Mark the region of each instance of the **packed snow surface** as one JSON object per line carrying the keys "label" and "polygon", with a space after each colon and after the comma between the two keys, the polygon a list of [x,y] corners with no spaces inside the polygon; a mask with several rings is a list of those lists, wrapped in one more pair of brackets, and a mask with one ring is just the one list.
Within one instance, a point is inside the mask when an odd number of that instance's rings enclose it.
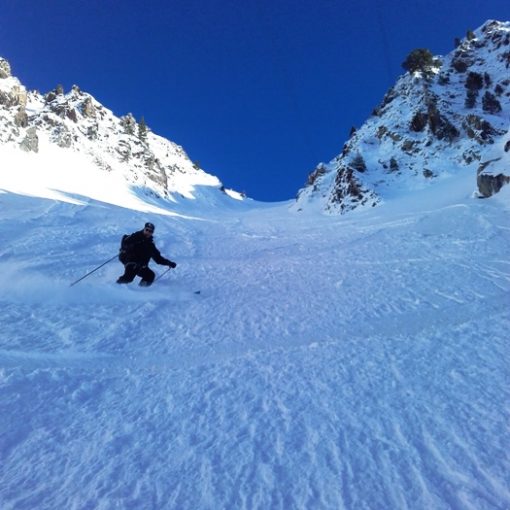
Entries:
{"label": "packed snow surface", "polygon": [[[375,208],[336,217],[290,212],[288,203],[268,204],[232,200],[218,190],[204,189],[201,201],[172,203],[118,193],[109,201],[104,187],[97,198],[53,189],[54,195],[0,178],[0,255],[0,509],[24,509],[502,509],[510,507],[509,415],[510,233],[508,190],[486,201],[472,197],[475,176],[468,172]],[[123,267],[114,259],[77,284],[70,284],[117,254],[121,235],[140,229],[146,220],[156,223],[155,240],[163,255],[178,262],[175,271],[151,264],[160,277],[150,289],[115,284]]]}

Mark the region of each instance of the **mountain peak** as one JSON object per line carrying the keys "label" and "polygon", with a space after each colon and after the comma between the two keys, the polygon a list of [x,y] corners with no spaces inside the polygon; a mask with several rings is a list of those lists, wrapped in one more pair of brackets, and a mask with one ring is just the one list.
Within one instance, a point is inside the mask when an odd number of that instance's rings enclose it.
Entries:
{"label": "mountain peak", "polygon": [[195,198],[200,187],[212,188],[223,195],[223,186],[219,179],[201,169],[197,164],[192,162],[182,147],[152,132],[142,118],[137,121],[130,113],[119,118],[90,94],[81,90],[76,84],[66,93],[61,85],[45,94],[34,91],[28,92],[19,80],[11,75],[11,66],[6,59],[0,58],[0,145],[33,153],[45,152],[56,149],[68,157],[72,154],[85,158],[94,167],[123,176],[129,185],[140,189],[149,194],[174,201],[180,197]]}
{"label": "mountain peak", "polygon": [[478,190],[480,196],[489,196],[510,180],[509,128],[508,121],[510,114],[510,81],[507,76],[510,65],[510,22],[490,20],[474,32],[470,31],[451,53],[443,57],[428,56],[428,50],[417,51],[412,57],[428,59],[406,66],[408,70],[385,95],[381,103],[361,128],[352,132],[341,153],[328,164],[322,164],[311,174],[307,184],[299,193],[294,208],[318,207],[329,214],[341,214],[360,207],[375,206],[398,193],[405,193],[431,185],[436,180],[457,172],[473,171],[473,189],[482,181],[486,184]]}

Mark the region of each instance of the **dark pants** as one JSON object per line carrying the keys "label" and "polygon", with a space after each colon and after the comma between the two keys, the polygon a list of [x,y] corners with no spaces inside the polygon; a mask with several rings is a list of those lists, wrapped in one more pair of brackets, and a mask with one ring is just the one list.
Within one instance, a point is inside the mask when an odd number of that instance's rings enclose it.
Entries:
{"label": "dark pants", "polygon": [[140,285],[144,286],[148,286],[152,284],[155,278],[155,273],[147,266],[141,266],[135,263],[130,262],[130,263],[125,264],[125,271],[123,275],[118,278],[117,283],[128,283],[132,282],[136,275],[137,276],[141,277]]}

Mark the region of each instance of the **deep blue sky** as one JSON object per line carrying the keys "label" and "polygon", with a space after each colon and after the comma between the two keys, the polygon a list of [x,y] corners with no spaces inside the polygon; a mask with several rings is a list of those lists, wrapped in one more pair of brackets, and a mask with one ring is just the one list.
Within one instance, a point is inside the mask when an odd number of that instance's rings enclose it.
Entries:
{"label": "deep blue sky", "polygon": [[401,63],[412,49],[425,46],[435,54],[446,54],[454,48],[454,37],[464,37],[468,29],[476,29],[488,19],[510,20],[510,0],[410,0],[406,1],[364,0],[145,0],[0,0],[0,55],[9,60],[14,74],[30,89],[47,92],[60,83],[67,91],[75,83],[120,116],[132,112],[138,119],[143,115],[151,130],[183,146],[192,160],[198,161],[205,170],[219,177],[224,184],[260,201],[292,199],[318,161],[329,161],[340,152],[352,126],[360,126],[402,72]]}

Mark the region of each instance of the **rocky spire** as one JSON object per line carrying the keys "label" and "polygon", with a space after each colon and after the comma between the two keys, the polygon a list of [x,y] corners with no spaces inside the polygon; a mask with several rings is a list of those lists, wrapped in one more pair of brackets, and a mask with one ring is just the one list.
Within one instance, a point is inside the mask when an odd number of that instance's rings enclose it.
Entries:
{"label": "rocky spire", "polygon": [[8,61],[2,57],[0,57],[0,79],[4,79],[10,77],[11,75],[11,69],[10,65]]}

